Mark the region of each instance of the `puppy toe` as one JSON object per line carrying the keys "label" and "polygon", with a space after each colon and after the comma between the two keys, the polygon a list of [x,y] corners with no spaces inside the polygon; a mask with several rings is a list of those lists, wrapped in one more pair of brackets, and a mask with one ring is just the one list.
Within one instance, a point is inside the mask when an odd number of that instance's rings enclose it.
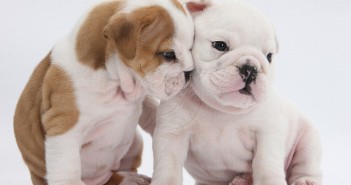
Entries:
{"label": "puppy toe", "polygon": [[319,185],[321,184],[317,182],[317,181],[310,178],[301,178],[297,180],[290,185]]}

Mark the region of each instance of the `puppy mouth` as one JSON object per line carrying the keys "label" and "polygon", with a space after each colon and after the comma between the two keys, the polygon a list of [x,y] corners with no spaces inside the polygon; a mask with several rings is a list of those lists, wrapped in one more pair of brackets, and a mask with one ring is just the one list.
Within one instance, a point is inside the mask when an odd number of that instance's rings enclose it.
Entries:
{"label": "puppy mouth", "polygon": [[252,90],[250,86],[246,85],[245,86],[243,89],[239,90],[240,93],[246,95],[252,95]]}

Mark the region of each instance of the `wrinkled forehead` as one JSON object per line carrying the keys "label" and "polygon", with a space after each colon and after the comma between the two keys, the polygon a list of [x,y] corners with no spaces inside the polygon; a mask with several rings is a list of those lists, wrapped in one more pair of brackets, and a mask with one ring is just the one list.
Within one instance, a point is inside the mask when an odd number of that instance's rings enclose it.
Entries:
{"label": "wrinkled forehead", "polygon": [[177,0],[130,0],[125,2],[124,6],[121,11],[126,13],[130,13],[137,9],[150,6],[158,6],[163,9],[166,10],[172,20],[174,28],[174,34],[172,38],[175,42],[179,43],[183,47],[190,49],[192,47],[194,34],[194,27],[192,18],[187,9]]}
{"label": "wrinkled forehead", "polygon": [[213,37],[219,37],[216,39],[222,39],[233,42],[237,44],[244,45],[254,45],[260,47],[276,47],[275,32],[273,26],[267,17],[260,11],[254,7],[242,1],[226,1],[215,3],[205,11],[203,15],[198,18],[195,22],[197,34],[205,36],[212,37],[207,39],[213,39]]}

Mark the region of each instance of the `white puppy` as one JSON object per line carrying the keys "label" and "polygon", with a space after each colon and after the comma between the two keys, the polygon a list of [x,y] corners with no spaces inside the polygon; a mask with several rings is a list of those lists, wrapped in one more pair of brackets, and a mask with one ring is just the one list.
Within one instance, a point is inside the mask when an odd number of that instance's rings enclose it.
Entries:
{"label": "white puppy", "polygon": [[278,95],[272,87],[273,65],[273,57],[277,52],[278,48],[274,29],[268,19],[259,11],[245,2],[237,0],[215,0],[203,5],[194,3],[188,4],[189,9],[204,9],[202,13],[196,14],[194,18],[196,34],[194,46],[192,51],[195,64],[195,69],[192,75],[191,86],[175,97],[168,101],[161,102],[156,119],[156,127],[153,133],[153,144],[155,163],[152,185],[179,185],[182,181],[182,170],[183,164],[199,185],[226,185],[230,184],[279,185],[321,185],[321,179],[320,163],[321,157],[321,147],[318,134],[306,117],[301,114],[292,104]]}

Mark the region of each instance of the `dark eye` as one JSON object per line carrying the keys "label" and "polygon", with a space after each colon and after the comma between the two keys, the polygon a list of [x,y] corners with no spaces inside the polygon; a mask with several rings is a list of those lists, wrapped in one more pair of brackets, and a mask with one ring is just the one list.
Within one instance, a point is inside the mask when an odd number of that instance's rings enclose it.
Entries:
{"label": "dark eye", "polygon": [[212,46],[216,49],[220,51],[228,51],[229,49],[226,43],[222,41],[214,41],[213,43],[212,41]]}
{"label": "dark eye", "polygon": [[273,54],[272,53],[268,53],[267,55],[267,59],[269,62],[270,64],[272,61],[272,56]]}
{"label": "dark eye", "polygon": [[174,61],[176,60],[176,56],[174,52],[175,51],[169,51],[165,52],[162,52],[160,53],[165,60],[169,62]]}

